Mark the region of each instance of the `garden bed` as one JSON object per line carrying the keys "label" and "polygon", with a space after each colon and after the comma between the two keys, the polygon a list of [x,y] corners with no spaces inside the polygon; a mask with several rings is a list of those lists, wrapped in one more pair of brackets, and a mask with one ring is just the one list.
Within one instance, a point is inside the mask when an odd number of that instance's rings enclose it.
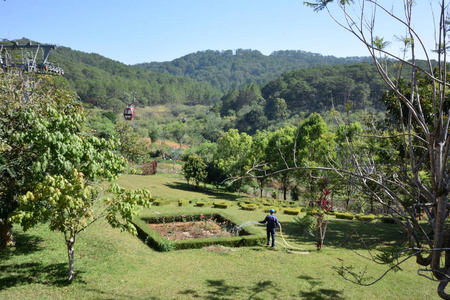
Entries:
{"label": "garden bed", "polygon": [[164,251],[199,248],[212,245],[219,245],[232,247],[251,246],[263,244],[265,240],[265,236],[260,233],[257,229],[250,226],[244,228],[235,224],[239,223],[232,220],[219,214],[211,214],[206,217],[202,214],[199,215],[161,216],[153,218],[135,218],[133,221],[138,231],[138,235],[145,243],[159,251]]}
{"label": "garden bed", "polygon": [[[147,224],[150,228],[158,233],[164,238],[174,241],[190,239],[202,238],[225,237],[230,237],[234,235],[240,235],[240,230],[236,226],[236,230],[227,231],[227,229],[214,222],[210,221],[206,221],[204,222],[180,222],[165,224]],[[242,234],[244,235],[247,233],[243,230]]]}

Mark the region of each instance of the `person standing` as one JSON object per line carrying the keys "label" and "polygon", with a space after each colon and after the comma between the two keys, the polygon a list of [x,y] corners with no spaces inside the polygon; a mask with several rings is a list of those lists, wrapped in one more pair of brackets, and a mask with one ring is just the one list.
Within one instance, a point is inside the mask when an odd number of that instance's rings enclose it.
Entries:
{"label": "person standing", "polygon": [[267,235],[267,246],[271,245],[270,244],[271,239],[272,240],[271,247],[275,247],[275,232],[276,226],[280,227],[280,224],[276,216],[274,215],[275,211],[274,209],[269,209],[270,214],[266,216],[266,218],[262,221],[258,222],[262,224],[267,223],[266,229]]}

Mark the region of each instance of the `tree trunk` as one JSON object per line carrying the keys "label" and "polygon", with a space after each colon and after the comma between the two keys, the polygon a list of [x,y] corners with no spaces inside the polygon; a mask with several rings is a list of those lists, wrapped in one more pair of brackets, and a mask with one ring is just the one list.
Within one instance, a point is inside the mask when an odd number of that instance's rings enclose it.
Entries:
{"label": "tree trunk", "polygon": [[75,276],[74,265],[74,247],[75,241],[74,237],[71,237],[70,239],[66,241],[68,253],[69,263],[69,271],[68,282],[70,283],[74,280]]}
{"label": "tree trunk", "polygon": [[440,266],[442,250],[441,249],[444,241],[443,236],[444,238],[444,225],[446,217],[445,218],[446,212],[446,206],[447,200],[445,195],[440,195],[442,196],[438,196],[437,201],[436,218],[434,232],[434,243],[433,247],[436,251],[432,251],[431,256],[432,256],[431,267],[434,271],[433,273],[437,279],[446,281],[447,283],[446,277],[441,273]]}
{"label": "tree trunk", "polygon": [[15,241],[14,241],[12,233],[12,225],[5,219],[0,219],[0,247],[13,246],[15,245]]}

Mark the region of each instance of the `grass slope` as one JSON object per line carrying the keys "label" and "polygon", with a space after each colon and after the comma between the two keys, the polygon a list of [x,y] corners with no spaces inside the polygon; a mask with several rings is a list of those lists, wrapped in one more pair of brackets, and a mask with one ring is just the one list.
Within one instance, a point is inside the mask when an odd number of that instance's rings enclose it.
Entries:
{"label": "grass slope", "polygon": [[[67,285],[65,281],[67,270],[67,257],[61,233],[50,232],[44,224],[32,229],[25,233],[17,225],[14,231],[18,246],[0,252],[0,299],[275,299],[436,299],[436,284],[416,274],[418,266],[411,260],[402,265],[403,271],[389,273],[377,284],[367,287],[358,286],[342,279],[332,268],[352,264],[356,273],[367,268],[366,278],[377,279],[388,267],[374,264],[355,253],[367,254],[359,244],[352,244],[353,252],[348,246],[336,247],[326,244],[321,252],[316,252],[313,241],[307,237],[300,237],[296,234],[292,216],[277,213],[289,244],[311,250],[310,254],[304,255],[288,254],[279,246],[275,251],[264,247],[234,248],[209,248],[168,252],[157,252],[148,247],[140,239],[111,228],[102,220],[79,236],[75,248],[75,269],[79,273],[73,284]],[[125,176],[118,181],[123,186],[147,187],[156,195],[166,195],[189,198],[203,198],[214,196],[193,191],[184,191],[177,187],[185,185],[179,177],[166,175],[146,176]],[[326,240],[339,244],[345,239],[344,230],[351,230],[356,222],[340,221],[331,218]],[[219,210],[212,208],[180,207],[168,205],[146,209],[143,215],[188,213],[192,211],[206,213]],[[261,209],[254,211],[242,211],[235,205],[225,211],[243,222],[263,219],[265,214]],[[376,235],[386,243],[395,243],[397,236],[391,232],[379,231]],[[263,225],[257,225],[260,230],[264,230]],[[279,233],[277,239],[281,241]]]}

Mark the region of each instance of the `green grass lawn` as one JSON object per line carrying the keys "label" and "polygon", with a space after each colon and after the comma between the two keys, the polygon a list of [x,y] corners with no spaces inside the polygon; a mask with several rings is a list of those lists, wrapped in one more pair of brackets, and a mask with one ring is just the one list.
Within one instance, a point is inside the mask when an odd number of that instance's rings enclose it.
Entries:
{"label": "green grass lawn", "polygon": [[[437,299],[436,284],[416,274],[418,267],[412,259],[402,265],[402,271],[389,273],[375,285],[364,287],[349,282],[340,277],[333,268],[343,265],[353,265],[356,273],[366,270],[366,280],[375,280],[387,270],[387,266],[375,264],[364,258],[369,255],[355,235],[343,246],[334,246],[326,243],[321,252],[315,250],[314,240],[308,237],[298,236],[292,216],[277,213],[289,245],[310,250],[309,255],[288,254],[279,244],[275,251],[265,247],[231,248],[210,248],[164,252],[154,251],[137,238],[109,227],[105,221],[100,221],[79,236],[75,248],[75,269],[79,273],[73,284],[66,285],[67,259],[63,236],[59,233],[50,232],[44,224],[25,232],[16,226],[14,231],[17,245],[7,250],[0,251],[0,299]],[[185,198],[189,199],[220,198],[209,191],[205,194],[200,191],[184,191],[185,183],[180,177],[172,175],[140,176],[123,175],[119,181],[120,185],[129,188],[149,188],[153,195],[168,198]],[[346,241],[349,233],[356,228],[357,222],[337,220],[331,216],[326,241],[338,245]],[[398,243],[400,235],[389,227],[383,229],[373,226],[357,230],[361,233],[375,233],[365,241],[370,248],[376,243],[393,244]],[[147,208],[141,215],[204,213],[222,211],[214,208],[199,208],[192,205],[180,207],[173,205]],[[242,211],[235,205],[225,211],[243,222],[261,220],[266,216],[262,209],[255,211]],[[263,225],[255,225],[263,232]],[[281,241],[279,233],[276,238]]]}

